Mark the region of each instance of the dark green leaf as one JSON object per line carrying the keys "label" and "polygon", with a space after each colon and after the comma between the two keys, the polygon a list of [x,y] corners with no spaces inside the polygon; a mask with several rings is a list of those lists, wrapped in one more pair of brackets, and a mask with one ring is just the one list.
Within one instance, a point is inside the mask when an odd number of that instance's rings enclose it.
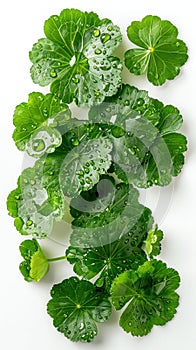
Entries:
{"label": "dark green leaf", "polygon": [[24,259],[24,260],[20,265],[20,270],[23,275],[25,280],[29,282],[33,281],[38,282],[45,276],[49,269],[49,265],[48,261],[44,255],[40,246],[36,240],[32,239],[33,240],[26,240],[22,242],[19,248],[21,254]]}
{"label": "dark green leaf", "polygon": [[95,284],[100,287],[105,287],[107,292],[109,293],[112,282],[115,277],[119,274],[123,272],[128,269],[136,269],[146,261],[146,257],[142,249],[133,247],[132,237],[126,235],[120,239],[116,241],[109,244],[98,247],[92,248],[80,248],[71,246],[67,249],[66,254],[68,261],[72,264],[74,264],[74,271],[80,276],[90,279],[99,274],[99,276]]}
{"label": "dark green leaf", "polygon": [[75,277],[68,278],[61,283],[53,286],[51,293],[52,298],[48,303],[47,310],[49,314],[53,319],[53,323],[57,330],[65,334],[65,336],[73,341],[91,342],[97,334],[97,327],[96,322],[105,322],[109,317],[111,313],[111,305],[107,297],[104,292],[97,288],[91,283],[87,281],[79,279]]}
{"label": "dark green leaf", "polygon": [[173,318],[178,304],[179,296],[175,291],[179,286],[180,279],[177,271],[171,268],[167,268],[166,264],[161,261],[153,260],[146,262],[135,271],[130,270],[123,273],[114,280],[111,291],[112,293],[112,302],[117,310],[121,309],[125,304],[129,303],[127,307],[123,312],[120,319],[120,325],[126,332],[130,332],[135,336],[143,336],[149,333],[154,325],[163,325]]}
{"label": "dark green leaf", "polygon": [[188,57],[187,52],[187,48],[184,42],[178,38],[178,30],[172,23],[166,20],[162,20],[157,16],[152,16],[150,15],[143,18],[141,22],[137,21],[132,22],[127,30],[128,38],[136,45],[141,47],[128,50],[125,54],[125,65],[130,71],[132,73],[136,75],[147,73],[148,80],[155,85],[162,85],[165,81],[174,79],[180,72],[180,67],[186,62]]}
{"label": "dark green leaf", "polygon": [[[151,219],[151,214],[150,210],[141,205],[138,201],[138,191],[127,184],[121,183],[114,186],[112,180],[110,185],[108,185],[109,178],[102,178],[99,184],[93,188],[94,196],[95,200],[84,205],[83,195],[71,201],[71,214],[75,216],[72,226],[73,231],[70,238],[70,242],[72,246],[81,248],[98,247],[110,244],[126,234],[133,236],[133,240],[140,244],[146,235],[146,233],[143,224],[147,225]],[[106,185],[107,184],[110,194],[106,192],[102,191]],[[140,221],[143,225],[141,230]]]}
{"label": "dark green leaf", "polygon": [[98,16],[92,12],[88,13],[73,9],[67,9],[62,11],[59,16],[52,16],[45,22],[44,29],[46,38],[41,39],[34,45],[30,54],[30,59],[33,64],[31,68],[31,75],[34,82],[44,87],[52,82],[51,91],[63,100],[64,102],[69,103],[75,100],[78,105],[90,105],[102,102],[106,96],[110,96],[117,92],[117,90],[121,83],[121,75],[122,65],[118,58],[111,56],[112,53],[122,40],[122,36],[118,27],[114,25],[110,20],[106,19],[100,20]]}
{"label": "dark green leaf", "polygon": [[51,94],[44,95],[38,92],[34,92],[29,95],[28,103],[22,103],[15,108],[13,121],[16,128],[13,134],[13,138],[18,148],[23,151],[27,151],[30,156],[39,157],[46,153],[51,153],[61,144],[62,140],[61,134],[62,128],[70,118],[70,111],[67,105],[61,102],[58,98]]}

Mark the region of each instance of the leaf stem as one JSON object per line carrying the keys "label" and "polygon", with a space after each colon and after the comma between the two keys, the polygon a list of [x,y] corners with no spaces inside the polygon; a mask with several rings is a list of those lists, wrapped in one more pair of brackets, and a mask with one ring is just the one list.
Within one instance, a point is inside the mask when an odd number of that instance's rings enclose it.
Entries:
{"label": "leaf stem", "polygon": [[61,257],[50,258],[46,260],[49,262],[55,262],[60,260],[67,259],[67,257],[65,256],[59,256]]}

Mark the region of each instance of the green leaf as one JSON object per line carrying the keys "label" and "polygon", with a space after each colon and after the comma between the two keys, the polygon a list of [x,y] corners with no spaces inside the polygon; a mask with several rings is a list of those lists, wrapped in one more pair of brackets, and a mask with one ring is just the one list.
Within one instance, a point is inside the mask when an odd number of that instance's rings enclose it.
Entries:
{"label": "green leaf", "polygon": [[20,233],[28,235],[32,234],[34,237],[41,238],[45,237],[51,233],[54,221],[62,218],[64,214],[64,197],[59,184],[59,173],[63,158],[62,156],[52,156],[52,155],[42,160],[38,160],[32,168],[28,168],[24,170],[18,180],[18,187],[9,194],[7,201],[8,214],[15,218],[15,226]]}
{"label": "green leaf", "polygon": [[66,9],[61,12],[59,16],[52,16],[45,21],[44,30],[46,37],[41,39],[34,45],[30,54],[30,59],[33,64],[31,68],[31,75],[34,82],[42,86],[51,85],[51,91],[65,102],[69,103],[74,100],[79,105],[91,105],[102,102],[106,96],[110,96],[116,93],[121,83],[121,77],[122,65],[119,59],[111,55],[122,39],[120,29],[107,19],[100,20],[98,16],[92,12],[88,13],[73,9]]}
{"label": "green leaf", "polygon": [[28,103],[22,103],[16,107],[14,114],[13,121],[16,128],[14,129],[13,138],[18,149],[22,151],[27,151],[30,156],[39,157],[46,153],[51,153],[62,143],[62,135],[61,137],[62,128],[70,118],[70,111],[67,105],[59,100],[57,97],[51,94],[44,95],[38,92],[29,93]]}
{"label": "green leaf", "polygon": [[128,237],[127,235],[120,239],[107,245],[103,245],[99,247],[82,249],[83,248],[73,247],[71,246],[67,249],[66,254],[68,261],[72,264],[74,264],[74,271],[80,276],[82,276],[87,279],[91,279],[99,274],[96,284],[99,287],[104,287],[109,294],[112,282],[117,275],[123,272],[128,269],[136,269],[146,261],[146,257],[142,249],[133,247],[132,237]]}
{"label": "green leaf", "polygon": [[89,111],[89,120],[95,123],[108,123],[111,128],[114,124],[113,131],[113,136],[117,137],[125,135],[123,131],[121,135],[116,135],[116,131],[115,127],[119,127],[126,130],[126,121],[130,119],[137,119],[141,115],[144,119],[149,121],[156,126],[159,122],[160,117],[159,114],[163,106],[162,102],[159,101],[148,96],[148,92],[144,90],[140,90],[133,86],[126,84],[122,84],[115,96],[109,97],[106,98],[103,103],[97,106],[92,106]]}
{"label": "green leaf", "polygon": [[156,227],[158,226],[156,226],[148,232],[148,235],[144,243],[144,249],[149,257],[151,258],[160,254],[161,248],[161,242],[163,238],[163,232]]}
{"label": "green leaf", "polygon": [[177,271],[171,268],[167,268],[166,264],[161,261],[153,260],[146,262],[135,271],[130,270],[123,273],[114,280],[111,291],[112,293],[112,301],[116,309],[120,309],[129,302],[129,304],[123,312],[120,319],[120,326],[128,333],[130,333],[135,336],[143,336],[148,334],[154,325],[163,325],[165,324],[174,317],[178,303],[179,297],[175,290],[179,287],[180,279]]}
{"label": "green leaf", "polygon": [[19,265],[20,270],[23,275],[25,280],[29,282],[33,281],[35,282],[39,282],[47,273],[49,269],[49,264],[47,259],[43,253],[41,248],[37,241],[34,239],[30,240],[26,240],[22,242],[19,248],[21,254],[24,259],[24,261]]}
{"label": "green leaf", "polygon": [[87,281],[79,279],[75,277],[68,278],[61,283],[53,286],[51,293],[52,299],[48,302],[47,309],[48,313],[53,319],[53,323],[59,332],[61,332],[72,341],[91,342],[97,334],[97,322],[105,322],[109,317],[111,313],[111,305],[108,298],[102,290],[98,289],[91,283]]}
{"label": "green leaf", "polygon": [[182,40],[178,39],[178,30],[172,23],[166,20],[162,20],[157,16],[152,16],[150,15],[143,18],[141,22],[137,21],[132,22],[130,26],[127,29],[127,34],[130,41],[141,48],[129,49],[125,54],[125,64],[131,73],[138,75],[143,74],[147,72],[147,77],[149,81],[155,85],[160,85],[164,84],[166,80],[173,80],[180,72],[180,67],[185,64],[188,58],[186,45]]}
{"label": "green leaf", "polygon": [[109,139],[102,137],[97,138],[99,139],[89,140],[83,142],[79,145],[71,150],[65,157],[61,168],[60,177],[60,183],[63,191],[66,196],[71,197],[76,197],[81,191],[91,189],[99,180],[100,175],[106,173],[111,163],[111,158],[112,144]]}
{"label": "green leaf", "polygon": [[[71,245],[75,247],[85,248],[98,247],[110,244],[125,235],[131,235],[136,246],[143,242],[149,229],[145,232],[145,227],[149,225],[152,219],[150,210],[146,208],[138,202],[138,191],[127,184],[121,183],[114,186],[112,179],[109,186],[109,177],[105,178],[102,178],[99,184],[93,188],[90,194],[95,200],[89,203],[84,204],[83,192],[80,197],[73,199],[70,203],[71,209],[71,213],[75,218],[72,223],[72,232],[70,238]],[[104,190],[107,185],[109,193]]]}

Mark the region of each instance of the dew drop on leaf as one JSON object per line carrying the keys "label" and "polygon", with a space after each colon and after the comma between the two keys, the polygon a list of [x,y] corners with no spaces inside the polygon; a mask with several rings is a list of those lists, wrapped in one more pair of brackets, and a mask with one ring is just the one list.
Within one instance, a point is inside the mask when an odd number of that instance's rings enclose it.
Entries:
{"label": "dew drop on leaf", "polygon": [[53,78],[57,77],[57,74],[55,70],[53,68],[50,73],[50,76]]}
{"label": "dew drop on leaf", "polygon": [[105,33],[101,35],[101,42],[104,43],[105,43],[111,39],[111,35],[107,33]]}
{"label": "dew drop on leaf", "polygon": [[44,150],[45,148],[45,144],[43,140],[39,139],[37,141],[36,139],[33,143],[32,147],[35,152],[40,152]]}
{"label": "dew drop on leaf", "polygon": [[94,37],[99,37],[100,35],[100,31],[101,30],[97,29],[96,30],[95,29],[93,33]]}

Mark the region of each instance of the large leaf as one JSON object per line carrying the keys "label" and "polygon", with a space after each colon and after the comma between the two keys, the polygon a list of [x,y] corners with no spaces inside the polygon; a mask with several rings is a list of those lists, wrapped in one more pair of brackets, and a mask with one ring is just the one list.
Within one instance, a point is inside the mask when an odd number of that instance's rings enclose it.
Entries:
{"label": "large leaf", "polygon": [[161,261],[153,260],[146,262],[135,271],[127,271],[120,275],[114,280],[111,291],[112,293],[112,301],[116,309],[120,309],[129,302],[129,304],[123,312],[120,319],[120,325],[126,332],[130,332],[135,336],[143,336],[149,333],[154,325],[163,325],[173,318],[173,317],[176,312],[176,308],[178,305],[179,296],[175,291],[179,286],[180,279],[177,271],[171,268],[167,268],[166,264]]}
{"label": "large leaf", "polygon": [[102,102],[106,96],[110,96],[117,92],[117,90],[121,83],[121,75],[122,65],[119,59],[110,55],[121,41],[122,37],[119,28],[107,19],[100,20],[98,16],[92,12],[88,13],[73,9],[67,9],[62,11],[59,16],[52,16],[45,22],[44,29],[46,37],[41,39],[34,45],[30,54],[30,59],[33,64],[31,68],[31,75],[34,82],[44,87],[52,82],[51,91],[67,103],[74,101],[79,105],[90,105]]}
{"label": "large leaf", "polygon": [[128,50],[125,54],[125,64],[131,73],[138,75],[146,73],[149,81],[156,85],[162,85],[165,81],[174,79],[180,72],[180,67],[186,62],[188,57],[187,52],[187,48],[184,42],[178,38],[178,30],[170,21],[162,20],[159,17],[150,15],[143,18],[141,22],[137,21],[132,22],[127,30],[128,38],[136,45],[140,47]]}
{"label": "large leaf", "polygon": [[23,151],[27,151],[30,156],[39,157],[46,153],[51,153],[61,144],[62,140],[61,134],[63,130],[62,128],[70,118],[70,111],[67,105],[61,102],[58,98],[51,94],[44,95],[38,92],[29,93],[28,103],[22,103],[16,107],[13,120],[15,127],[16,127],[13,134],[13,138],[18,148]]}
{"label": "large leaf", "polygon": [[63,191],[66,196],[71,197],[76,197],[81,191],[91,189],[99,180],[100,175],[106,173],[111,163],[111,158],[112,144],[109,139],[103,137],[99,137],[101,138],[86,141],[81,143],[78,147],[73,148],[65,157],[61,168],[60,177],[60,183]]}
{"label": "large leaf", "polygon": [[143,264],[146,259],[145,253],[141,248],[133,247],[131,240],[133,238],[127,235],[116,241],[106,245],[100,245],[100,247],[90,248],[80,248],[71,246],[67,249],[66,254],[68,261],[72,264],[74,264],[74,271],[80,276],[82,276],[87,279],[90,279],[100,274],[96,282],[97,286],[106,288],[106,290],[109,294],[111,285],[115,277],[126,270],[131,269],[136,269]]}
{"label": "large leaf", "polygon": [[[83,248],[100,247],[114,242],[123,236],[128,235],[132,236],[134,245],[139,245],[146,237],[145,225],[148,226],[151,221],[151,214],[150,210],[146,208],[138,202],[138,191],[130,185],[122,183],[113,186],[113,179],[109,185],[109,177],[105,178],[101,178],[100,184],[94,187],[90,194],[90,196],[96,200],[87,203],[88,197],[84,198],[83,194],[79,197],[72,200],[70,204],[71,208],[71,213],[75,218],[72,223],[72,228],[73,230],[70,239],[71,246]],[[104,191],[107,186],[108,190]],[[86,205],[84,200],[86,198]]]}
{"label": "large leaf", "polygon": [[38,242],[34,239],[30,240],[26,240],[22,242],[19,248],[21,254],[25,261],[21,262],[21,263],[19,267],[21,272],[23,275],[25,280],[29,282],[33,281],[38,282],[45,276],[49,269],[49,264],[47,259],[43,253],[43,252]]}
{"label": "large leaf", "polygon": [[65,336],[73,341],[91,342],[98,333],[96,322],[105,322],[109,317],[111,313],[111,305],[107,297],[103,291],[99,290],[90,282],[84,280],[80,281],[77,277],[72,277],[56,285],[54,285],[51,291],[51,295],[52,299],[48,302],[47,309],[48,313],[53,319],[53,323],[59,332],[63,332]]}
{"label": "large leaf", "polygon": [[46,159],[38,160],[32,168],[28,168],[24,170],[18,180],[18,187],[9,194],[7,201],[7,207],[10,215],[15,218],[14,222],[17,229],[21,234],[29,235],[31,234],[35,237],[42,238],[50,234],[52,230],[54,221],[62,218],[64,214],[64,197],[59,184],[59,177],[60,167],[63,159],[62,156],[48,156]]}

